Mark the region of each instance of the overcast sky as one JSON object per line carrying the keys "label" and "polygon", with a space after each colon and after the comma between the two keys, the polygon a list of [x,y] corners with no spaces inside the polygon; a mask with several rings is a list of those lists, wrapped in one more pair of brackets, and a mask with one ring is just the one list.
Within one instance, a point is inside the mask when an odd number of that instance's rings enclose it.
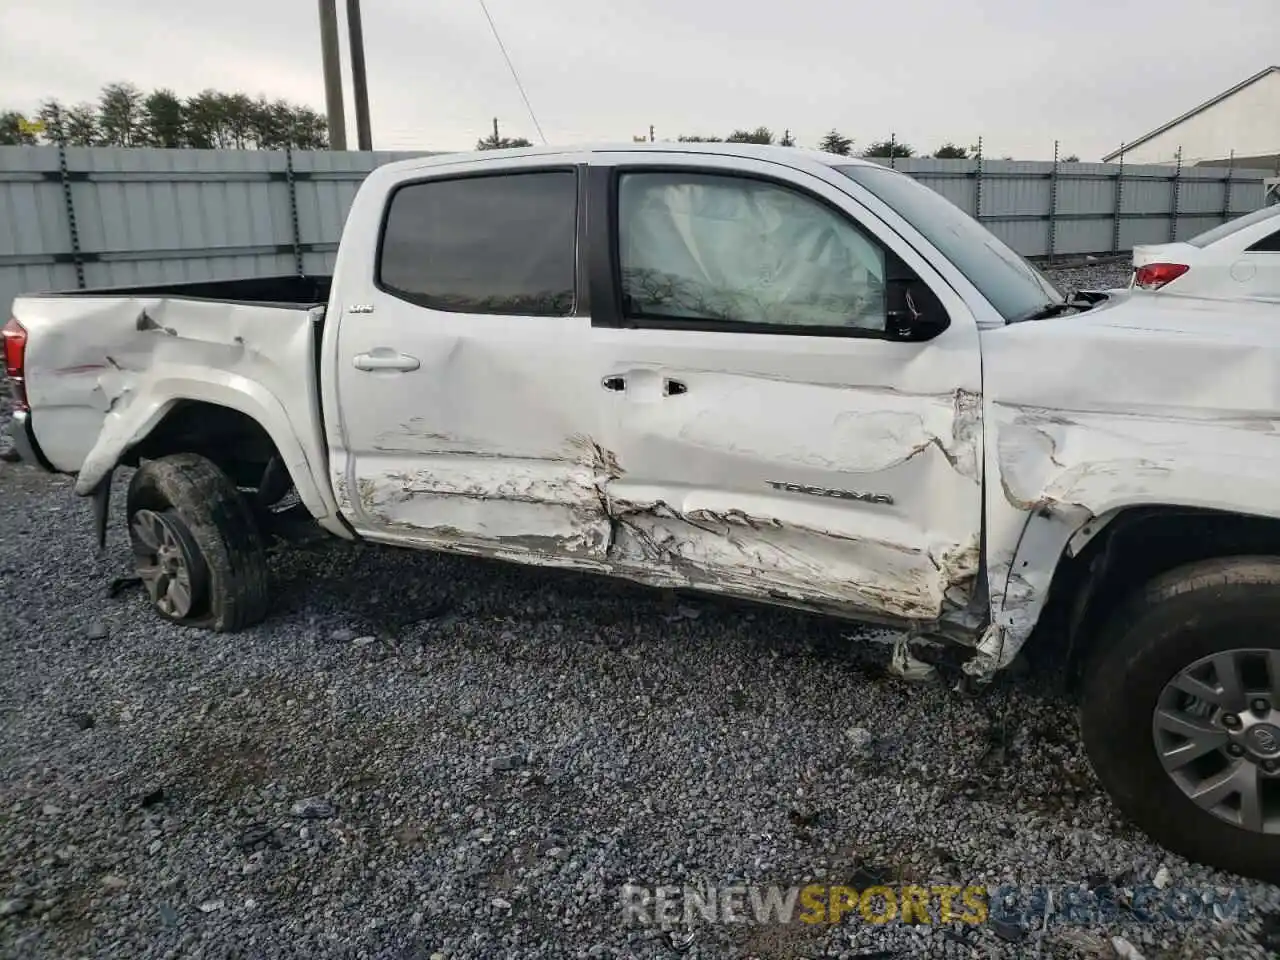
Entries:
{"label": "overcast sky", "polygon": [[[1274,0],[971,0],[785,0],[486,0],[550,142],[627,140],[654,125],[659,140],[685,133],[726,134],[736,127],[788,128],[806,146],[834,126],[861,146],[891,134],[925,151],[949,140],[967,146],[983,135],[987,154],[1030,159],[1051,157],[1054,139],[1086,161],[1103,155],[1280,59],[1280,13]],[[47,95],[71,102],[93,99],[103,83],[126,79],[145,89],[167,86],[186,96],[208,86],[324,106],[316,0],[0,0],[0,108],[30,110]],[[374,143],[380,149],[466,149],[487,133],[496,114],[506,135],[539,140],[477,0],[362,0]],[[338,0],[350,143],[355,144],[345,40],[345,0]]]}

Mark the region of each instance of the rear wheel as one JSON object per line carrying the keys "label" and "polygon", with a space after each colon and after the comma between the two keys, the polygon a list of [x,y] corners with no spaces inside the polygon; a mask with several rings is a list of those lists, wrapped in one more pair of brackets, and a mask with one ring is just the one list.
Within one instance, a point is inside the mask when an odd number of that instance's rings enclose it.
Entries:
{"label": "rear wheel", "polygon": [[179,454],[145,462],[135,472],[128,491],[127,512],[136,570],[157,613],[169,620],[221,632],[236,631],[264,619],[268,605],[266,560],[263,539],[249,505],[231,480],[208,459],[194,454]]}
{"label": "rear wheel", "polygon": [[1240,557],[1197,562],[1158,577],[1132,598],[1103,631],[1085,678],[1081,708],[1082,737],[1097,775],[1123,813],[1159,844],[1194,861],[1271,882],[1280,881],[1280,558]]}

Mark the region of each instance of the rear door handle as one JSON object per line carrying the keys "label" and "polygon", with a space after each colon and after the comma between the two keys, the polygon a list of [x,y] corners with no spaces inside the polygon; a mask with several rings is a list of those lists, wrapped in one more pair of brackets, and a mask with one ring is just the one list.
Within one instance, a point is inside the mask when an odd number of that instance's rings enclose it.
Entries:
{"label": "rear door handle", "polygon": [[621,376],[609,376],[602,379],[602,387],[607,390],[615,392],[623,392],[626,388],[626,379]]}
{"label": "rear door handle", "polygon": [[353,364],[355,368],[364,371],[399,371],[406,372],[419,369],[421,363],[417,358],[386,348],[378,348],[371,352],[359,354],[353,358]]}

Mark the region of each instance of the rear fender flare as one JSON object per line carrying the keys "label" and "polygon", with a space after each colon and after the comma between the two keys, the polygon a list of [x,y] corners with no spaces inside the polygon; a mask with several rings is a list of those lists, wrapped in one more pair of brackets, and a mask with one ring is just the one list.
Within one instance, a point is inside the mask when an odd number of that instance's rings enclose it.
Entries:
{"label": "rear fender flare", "polygon": [[328,529],[336,524],[326,522],[336,517],[336,505],[324,486],[317,481],[314,470],[297,438],[296,431],[280,401],[261,385],[238,377],[228,379],[235,382],[222,382],[188,374],[180,377],[169,376],[151,383],[143,396],[107,415],[97,439],[87,456],[77,476],[75,491],[80,496],[91,495],[101,480],[114,470],[126,452],[148,436],[180,401],[198,401],[233,409],[255,420],[267,433],[288,470],[300,499],[313,517]]}

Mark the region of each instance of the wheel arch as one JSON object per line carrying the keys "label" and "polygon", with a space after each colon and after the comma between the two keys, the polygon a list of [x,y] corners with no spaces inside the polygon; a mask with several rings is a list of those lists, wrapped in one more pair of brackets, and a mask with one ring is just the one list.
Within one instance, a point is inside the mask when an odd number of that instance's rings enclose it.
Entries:
{"label": "wheel arch", "polygon": [[[1073,686],[1078,681],[1081,668],[1093,651],[1102,624],[1139,588],[1161,574],[1197,561],[1240,555],[1280,556],[1280,517],[1170,504],[1122,507],[1090,519],[1075,528],[1062,547],[1041,613],[1024,647],[1029,658],[1061,664]],[[1046,521],[1032,517],[1028,524]]]}
{"label": "wheel arch", "polygon": [[[302,503],[315,519],[331,532],[351,536],[337,518],[337,508],[327,484],[323,482],[323,464],[312,464],[282,403],[260,384],[184,378],[176,384],[156,383],[145,396],[108,416],[77,477],[76,493],[89,496],[117,466],[136,466],[138,460],[182,452],[200,452],[235,477],[238,463],[254,464],[258,458],[275,456],[288,474]],[[232,443],[246,443],[243,451],[226,446]]]}

